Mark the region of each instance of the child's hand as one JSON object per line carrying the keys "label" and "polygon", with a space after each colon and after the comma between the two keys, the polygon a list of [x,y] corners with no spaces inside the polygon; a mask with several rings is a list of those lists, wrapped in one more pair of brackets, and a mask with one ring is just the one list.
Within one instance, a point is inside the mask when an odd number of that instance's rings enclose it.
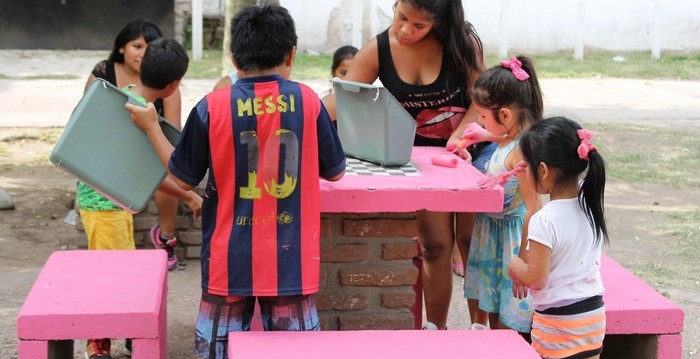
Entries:
{"label": "child's hand", "polygon": [[474,122],[467,125],[463,131],[461,138],[465,148],[473,144],[477,143],[486,142],[499,142],[501,138],[498,137],[489,132],[483,127],[479,124]]}
{"label": "child's hand", "polygon": [[528,296],[529,288],[526,286],[521,282],[516,279],[513,279],[512,291],[515,298],[522,299],[527,297]]}
{"label": "child's hand", "polygon": [[202,197],[193,191],[189,191],[189,193],[188,197],[185,202],[192,210],[193,212],[193,218],[198,219],[201,215],[201,209],[203,200]]}
{"label": "child's hand", "polygon": [[466,147],[462,146],[460,141],[449,139],[446,145],[446,151],[451,152],[469,163],[472,161],[471,155],[466,149]]}
{"label": "child's hand", "polygon": [[512,281],[512,292],[515,298],[521,299],[527,297],[528,293],[528,287],[523,284],[518,278],[516,274],[518,266],[525,267],[528,265],[520,257],[516,257],[511,260],[508,266],[508,274]]}
{"label": "child's hand", "polygon": [[146,108],[128,103],[126,103],[125,107],[131,114],[131,118],[133,123],[140,129],[145,132],[147,132],[155,128],[159,129],[158,122],[158,116],[155,108],[153,103],[148,103]]}

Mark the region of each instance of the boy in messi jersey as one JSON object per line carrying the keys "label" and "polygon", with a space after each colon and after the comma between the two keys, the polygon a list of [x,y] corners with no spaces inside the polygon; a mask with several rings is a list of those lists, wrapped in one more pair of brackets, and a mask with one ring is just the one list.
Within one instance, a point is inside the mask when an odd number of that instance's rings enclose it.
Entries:
{"label": "boy in messi jersey", "polygon": [[260,304],[264,330],[319,330],[319,321],[312,295],[319,290],[320,257],[319,253],[320,203],[319,177],[335,182],[344,175],[345,156],[328,114],[313,90],[304,85],[288,80],[295,53],[297,39],[293,20],[285,8],[273,5],[247,7],[234,17],[231,27],[231,50],[234,64],[238,70],[239,80],[230,87],[214,91],[201,100],[190,113],[180,141],[174,151],[158,127],[154,110],[151,104],[145,109],[127,105],[135,124],[146,133],[169,170],[183,189],[190,189],[197,185],[209,170],[202,210],[202,240],[201,263],[203,291],[195,331],[195,351],[198,358],[226,358],[228,331],[249,330],[256,298]]}

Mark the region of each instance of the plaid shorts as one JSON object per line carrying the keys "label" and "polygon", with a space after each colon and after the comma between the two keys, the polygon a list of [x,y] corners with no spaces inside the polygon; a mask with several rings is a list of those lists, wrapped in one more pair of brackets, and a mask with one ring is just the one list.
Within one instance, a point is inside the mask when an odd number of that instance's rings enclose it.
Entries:
{"label": "plaid shorts", "polygon": [[254,312],[256,299],[259,302],[264,331],[320,331],[320,324],[313,296],[309,295],[269,297],[253,297],[219,296],[203,293],[200,303],[200,308],[195,327],[195,354],[197,359],[227,359],[228,333],[234,331],[249,331]]}

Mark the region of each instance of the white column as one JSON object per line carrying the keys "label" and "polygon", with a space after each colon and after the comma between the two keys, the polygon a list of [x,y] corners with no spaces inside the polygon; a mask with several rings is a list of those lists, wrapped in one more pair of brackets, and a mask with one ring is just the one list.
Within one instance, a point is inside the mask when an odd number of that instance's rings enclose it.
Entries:
{"label": "white column", "polygon": [[654,5],[652,17],[653,24],[652,29],[652,38],[651,55],[652,59],[656,60],[660,60],[661,48],[661,30],[662,6],[658,3]]}
{"label": "white column", "polygon": [[574,52],[574,60],[583,60],[584,56],[585,32],[585,10],[586,6],[584,2],[579,2],[577,6],[576,21],[575,45]]}
{"label": "white column", "polygon": [[194,61],[198,61],[202,59],[203,36],[203,23],[202,4],[202,0],[192,0],[192,21],[191,25],[192,33],[192,56]]}
{"label": "white column", "polygon": [[509,0],[502,0],[500,3],[499,36],[498,47],[498,54],[500,59],[505,59],[508,55],[508,27],[509,4]]}
{"label": "white column", "polygon": [[352,45],[358,48],[362,47],[363,21],[363,0],[353,0],[352,13]]}

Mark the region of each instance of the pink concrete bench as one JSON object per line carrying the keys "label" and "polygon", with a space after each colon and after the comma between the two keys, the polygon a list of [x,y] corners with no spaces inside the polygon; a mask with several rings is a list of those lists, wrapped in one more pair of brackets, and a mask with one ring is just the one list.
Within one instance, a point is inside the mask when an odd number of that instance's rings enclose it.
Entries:
{"label": "pink concrete bench", "polygon": [[609,257],[603,256],[601,267],[601,272],[605,288],[604,300],[606,308],[607,323],[603,355],[608,358],[639,358],[678,359],[682,358],[682,336],[684,315],[682,310],[676,305]]}
{"label": "pink concrete bench", "polygon": [[73,339],[104,338],[133,339],[133,359],[165,359],[167,355],[167,318],[166,314],[167,276],[165,250],[113,251],[97,251],[77,250],[55,252],[47,260],[26,299],[17,318],[17,326],[19,359],[58,357],[73,357]]}
{"label": "pink concrete bench", "polygon": [[360,331],[282,332],[233,332],[229,334],[228,358],[266,358],[343,359],[374,358],[390,359],[457,358],[464,357],[486,359],[516,358],[521,359],[540,359],[531,346],[514,331],[508,330],[475,331],[461,330],[435,331],[408,330],[364,330]]}

